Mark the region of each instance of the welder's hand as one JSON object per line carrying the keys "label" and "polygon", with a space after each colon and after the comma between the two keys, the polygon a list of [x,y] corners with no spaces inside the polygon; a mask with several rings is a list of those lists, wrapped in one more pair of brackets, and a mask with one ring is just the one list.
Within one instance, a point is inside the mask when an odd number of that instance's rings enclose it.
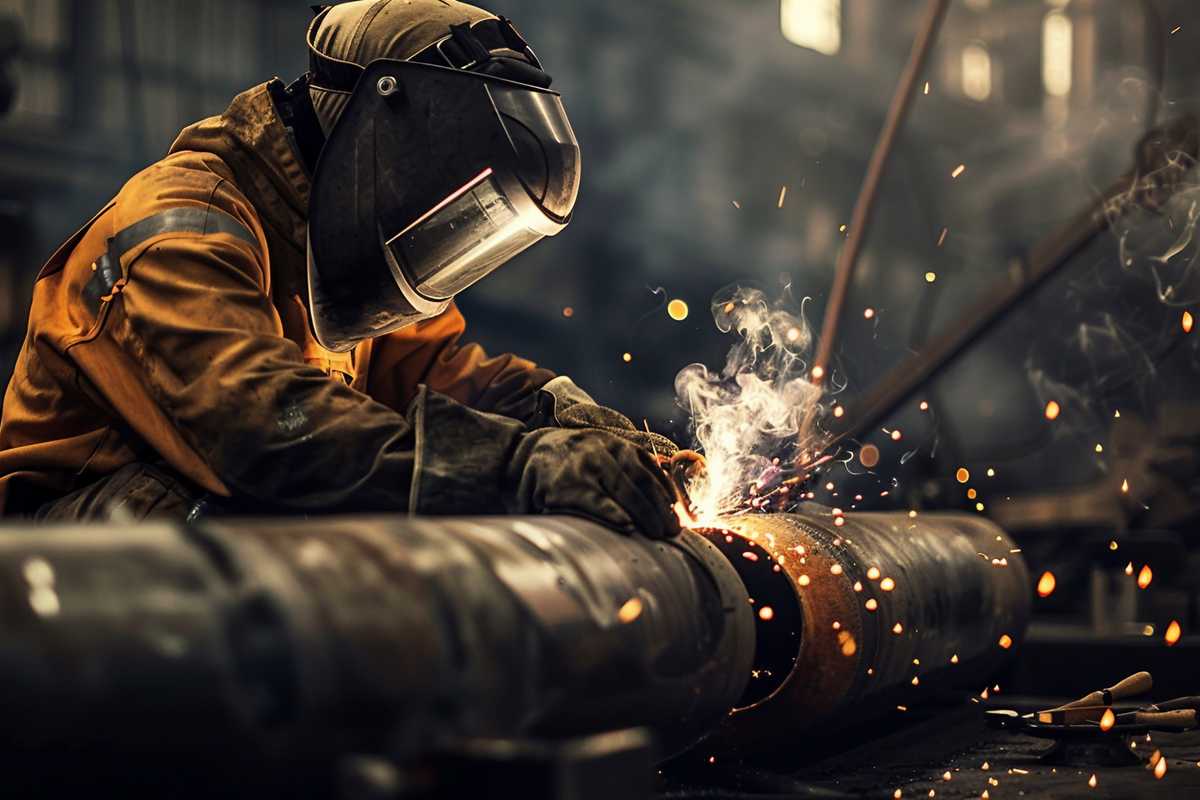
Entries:
{"label": "welder's hand", "polygon": [[668,480],[651,452],[611,432],[595,428],[568,429],[544,428],[525,433],[515,453],[510,472],[517,513],[571,513],[585,516],[627,533],[639,532],[651,538],[665,538],[679,534],[679,521],[673,509],[674,496]]}
{"label": "welder's hand", "polygon": [[611,408],[591,403],[579,403],[558,412],[557,420],[560,427],[577,429],[590,428],[600,429],[629,441],[659,457],[664,463],[679,450],[678,445],[664,435],[637,428],[631,420],[623,414]]}

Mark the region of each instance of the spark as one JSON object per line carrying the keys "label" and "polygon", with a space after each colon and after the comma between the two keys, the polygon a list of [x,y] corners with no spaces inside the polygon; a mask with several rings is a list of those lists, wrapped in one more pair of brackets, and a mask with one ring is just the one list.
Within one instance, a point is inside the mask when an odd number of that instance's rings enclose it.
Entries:
{"label": "spark", "polygon": [[640,598],[636,597],[632,597],[623,604],[618,611],[617,616],[618,621],[624,624],[630,623],[639,618],[643,610],[643,604]]}
{"label": "spark", "polygon": [[758,562],[758,555],[755,553],[750,551],[746,551],[741,554],[744,559],[754,562]]}
{"label": "spark", "polygon": [[1153,573],[1149,565],[1144,565],[1138,573],[1137,582],[1139,589],[1146,589],[1151,584],[1153,577]]}
{"label": "spark", "polygon": [[975,507],[977,512],[983,512],[985,509],[985,505],[981,502],[976,502]]}
{"label": "spark", "polygon": [[807,574],[801,574],[798,579],[798,584],[803,587],[810,585],[811,580]]}
{"label": "spark", "polygon": [[625,363],[630,363],[633,357],[630,352],[625,352],[622,354],[622,358]]}
{"label": "spark", "polygon": [[924,412],[929,410],[929,405],[927,401],[922,401],[919,406],[919,409]]}
{"label": "spark", "polygon": [[994,477],[996,473],[995,469],[993,468],[988,468],[986,472],[987,477]]}
{"label": "spark", "polygon": [[957,654],[958,653],[956,653],[951,656],[950,661],[951,664],[955,664],[959,663],[959,658]]}
{"label": "spark", "polygon": [[1090,777],[1087,783],[1089,787],[1094,789],[1098,785],[1097,776],[1093,773]]}
{"label": "spark", "polygon": [[856,581],[853,586],[853,590],[856,592],[861,592],[864,587],[861,581]]}
{"label": "spark", "polygon": [[1097,443],[1094,448],[1096,453],[1099,454],[1103,452],[1103,448],[1102,444],[1098,443]]}
{"label": "spark", "polygon": [[845,412],[843,406],[838,405],[833,408],[833,414],[835,418],[841,418]]}
{"label": "spark", "polygon": [[780,191],[777,203],[777,208],[782,208],[784,204],[786,196],[787,190],[787,185],[782,185]]}
{"label": "spark", "polygon": [[770,621],[774,616],[774,612],[771,606],[763,606],[758,613],[759,618],[764,621]]}
{"label": "spark", "polygon": [[902,432],[898,429],[893,429],[890,434],[890,438],[894,441],[900,441],[902,437]]}
{"label": "spark", "polygon": [[676,298],[671,300],[667,306],[667,311],[668,315],[672,320],[679,321],[683,321],[688,317],[689,309],[688,305],[684,300]]}
{"label": "spark", "polygon": [[737,209],[740,209],[741,207],[740,203],[736,200],[732,200],[734,201],[731,201],[733,206]]}
{"label": "spark", "polygon": [[970,478],[970,473],[968,469],[964,467],[961,467],[956,470],[955,477],[960,484],[964,484],[968,482]]}
{"label": "spark", "polygon": [[969,488],[967,492],[967,497],[972,500],[976,499],[977,495],[977,491],[973,488]]}
{"label": "spark", "polygon": [[998,641],[998,645],[1003,649],[1008,649],[1012,646],[1013,642],[1011,636],[1007,634],[1003,634]]}
{"label": "spark", "polygon": [[872,319],[875,315],[876,311],[872,308],[868,307],[864,309],[863,314],[864,318],[868,320]]}
{"label": "spark", "polygon": [[1115,725],[1116,717],[1111,707],[1106,709],[1100,720],[1099,725],[1101,730],[1106,732],[1112,728]]}
{"label": "spark", "polygon": [[562,309],[562,316],[565,318],[570,318],[574,315],[574,310],[572,306],[567,306]]}
{"label": "spark", "polygon": [[1181,636],[1181,626],[1177,620],[1172,620],[1169,625],[1165,633],[1164,639],[1167,646],[1174,646],[1179,640]]}
{"label": "spark", "polygon": [[900,622],[896,622],[892,629],[893,634],[899,635],[903,633],[903,626]]}
{"label": "spark", "polygon": [[902,796],[902,790],[898,788],[893,792],[893,798],[899,800]]}
{"label": "spark", "polygon": [[1179,32],[1182,28],[1181,24],[1180,26],[1177,26],[1170,31],[1170,35],[1174,35]]}
{"label": "spark", "polygon": [[988,761],[984,761],[981,766],[981,770],[983,771],[987,771],[990,769],[990,765]]}
{"label": "spark", "polygon": [[937,277],[935,272],[931,271],[927,271],[924,276],[925,281],[931,284],[935,282]]}
{"label": "spark", "polygon": [[1110,540],[1109,547],[1110,551],[1115,551],[1119,549],[1118,543],[1114,540]]}
{"label": "spark", "polygon": [[952,171],[951,175],[952,179],[956,179],[960,176],[965,172],[966,168],[965,164],[960,164]]}
{"label": "spark", "polygon": [[838,634],[838,641],[842,655],[846,657],[851,657],[857,652],[857,644],[852,634],[848,631],[840,631]]}
{"label": "spark", "polygon": [[847,225],[846,224],[842,224],[839,228],[839,232],[844,234],[847,229]]}
{"label": "spark", "polygon": [[1051,400],[1045,406],[1044,414],[1047,420],[1055,420],[1060,415],[1061,409],[1060,405],[1057,401]]}
{"label": "spark", "polygon": [[1047,570],[1043,573],[1038,582],[1037,587],[1037,592],[1040,597],[1048,597],[1053,593],[1056,587],[1056,579],[1053,573]]}
{"label": "spark", "polygon": [[867,574],[868,579],[873,581],[879,579],[881,574],[879,568],[873,566],[868,569]]}
{"label": "spark", "polygon": [[811,375],[814,380],[820,380],[824,377],[825,373],[824,368],[819,365],[815,365],[811,371]]}
{"label": "spark", "polygon": [[911,681],[911,685],[916,686],[918,686],[920,682],[919,677],[920,676],[914,676]]}
{"label": "spark", "polygon": [[1155,778],[1160,780],[1165,776],[1167,769],[1167,762],[1165,758],[1160,755],[1153,770]]}
{"label": "spark", "polygon": [[937,242],[937,247],[942,247],[947,237],[948,233],[948,227],[943,227],[939,235]]}
{"label": "spark", "polygon": [[1126,564],[1124,571],[1127,576],[1133,576],[1133,566],[1131,561]]}
{"label": "spark", "polygon": [[1193,330],[1194,320],[1192,313],[1186,310],[1182,312],[1181,322],[1181,326],[1184,334],[1188,334]]}
{"label": "spark", "polygon": [[873,612],[877,610],[878,604],[875,598],[869,598],[865,604],[865,608],[869,611]]}
{"label": "spark", "polygon": [[840,575],[843,573],[843,569],[840,564],[834,563],[830,568],[831,574],[835,575]]}
{"label": "spark", "polygon": [[948,782],[952,780],[952,776],[951,772],[947,770],[943,773],[942,777],[943,781]]}
{"label": "spark", "polygon": [[930,91],[930,81],[925,81],[923,89],[923,94],[928,95]]}
{"label": "spark", "polygon": [[885,577],[880,582],[879,587],[881,591],[890,592],[895,588],[895,581],[889,577]]}
{"label": "spark", "polygon": [[[796,327],[790,327],[786,333],[786,337],[789,342],[796,342],[801,336],[801,330]],[[814,377],[820,377],[823,373],[818,374],[816,369],[814,369]]]}

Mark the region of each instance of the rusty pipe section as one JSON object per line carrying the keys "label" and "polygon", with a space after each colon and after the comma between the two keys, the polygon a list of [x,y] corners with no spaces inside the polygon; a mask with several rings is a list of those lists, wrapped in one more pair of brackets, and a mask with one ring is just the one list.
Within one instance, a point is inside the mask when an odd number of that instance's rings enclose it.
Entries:
{"label": "rusty pipe section", "polygon": [[[91,787],[134,776],[141,787],[160,777],[173,793],[184,785],[202,796],[248,779],[284,776],[301,793],[323,785],[336,758],[346,753],[377,753],[402,761],[456,738],[575,735],[637,725],[654,729],[666,755],[687,746],[721,721],[746,686],[756,642],[745,588],[731,564],[702,536],[661,543],[623,536],[581,519],[552,517],[436,518],[383,516],[278,520],[221,520],[190,527],[162,524],[63,526],[8,525],[0,529],[0,720],[0,760],[7,776],[56,783],[77,776]],[[63,753],[70,753],[72,770],[62,770]]]}
{"label": "rusty pipe section", "polygon": [[759,642],[751,681],[736,710],[725,721],[720,738],[737,750],[783,736],[833,728],[912,702],[931,689],[972,688],[978,692],[1021,643],[1031,609],[1029,573],[1015,544],[999,527],[981,517],[947,513],[836,513],[816,507],[802,514],[749,515],[725,520],[727,527],[704,532],[736,566],[752,597]]}

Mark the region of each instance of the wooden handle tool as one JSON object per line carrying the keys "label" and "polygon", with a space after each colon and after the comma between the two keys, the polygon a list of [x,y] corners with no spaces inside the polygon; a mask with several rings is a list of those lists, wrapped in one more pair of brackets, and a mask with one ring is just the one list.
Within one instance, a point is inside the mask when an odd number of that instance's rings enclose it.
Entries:
{"label": "wooden handle tool", "polygon": [[1159,730],[1184,730],[1196,727],[1197,723],[1197,712],[1193,709],[1182,709],[1173,711],[1155,712],[1139,711],[1118,715],[1117,720],[1119,724],[1127,724],[1146,725]]}
{"label": "wooden handle tool", "polygon": [[1058,707],[1054,711],[1089,706],[1109,706],[1117,701],[1149,692],[1153,687],[1153,682],[1151,674],[1145,671],[1141,671],[1125,678],[1113,686],[1106,689],[1094,691],[1076,700]]}
{"label": "wooden handle tool", "polygon": [[1102,705],[1088,705],[1090,706],[1064,707],[1037,712],[1036,716],[1037,722],[1043,724],[1066,725],[1076,724],[1084,722],[1099,722],[1110,706]]}

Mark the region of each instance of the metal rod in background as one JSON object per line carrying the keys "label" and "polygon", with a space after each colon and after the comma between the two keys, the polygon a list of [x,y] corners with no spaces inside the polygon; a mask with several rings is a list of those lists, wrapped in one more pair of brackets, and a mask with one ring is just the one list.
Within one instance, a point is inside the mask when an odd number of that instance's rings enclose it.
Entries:
{"label": "metal rod in background", "polygon": [[820,338],[811,374],[813,383],[820,383],[827,374],[847,293],[872,219],[880,185],[897,137],[910,109],[918,81],[923,73],[949,5],[949,0],[929,0],[906,65],[891,101],[884,124],[877,141],[852,213],[847,240],[838,257],[833,282],[825,309]]}

